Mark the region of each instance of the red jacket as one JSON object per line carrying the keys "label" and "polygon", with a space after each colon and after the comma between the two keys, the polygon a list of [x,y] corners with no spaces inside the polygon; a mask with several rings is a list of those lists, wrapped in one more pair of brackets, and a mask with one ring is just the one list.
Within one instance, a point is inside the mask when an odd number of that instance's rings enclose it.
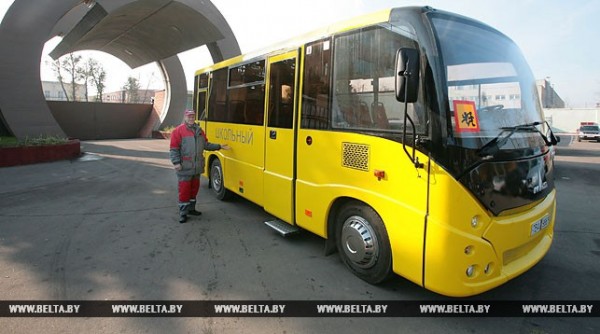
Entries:
{"label": "red jacket", "polygon": [[205,163],[203,153],[204,150],[213,151],[221,149],[221,145],[210,143],[207,138],[203,130],[196,124],[189,126],[185,122],[176,128],[171,134],[170,149],[170,157],[171,161],[174,165],[181,164],[182,169],[177,172],[178,176],[193,176],[203,173]]}

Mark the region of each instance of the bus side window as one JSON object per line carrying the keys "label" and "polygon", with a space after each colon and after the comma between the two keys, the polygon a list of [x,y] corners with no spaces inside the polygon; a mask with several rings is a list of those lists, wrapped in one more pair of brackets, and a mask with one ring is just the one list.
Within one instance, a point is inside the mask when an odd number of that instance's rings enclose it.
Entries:
{"label": "bus side window", "polygon": [[212,78],[211,83],[208,112],[208,119],[211,121],[225,121],[227,116],[226,95],[227,97],[227,69],[226,68],[215,71]]}
{"label": "bus side window", "polygon": [[376,124],[378,128],[385,129],[389,129],[390,127],[389,121],[386,114],[385,106],[383,103],[379,102],[377,104],[373,103],[372,107],[374,111],[375,117],[375,124]]}
{"label": "bus side window", "polygon": [[330,108],[329,104],[330,96],[331,50],[331,38],[310,43],[305,46],[305,55],[303,93],[302,98],[302,113],[301,126],[304,128],[319,129],[326,129],[330,127]]}
{"label": "bus side window", "polygon": [[252,99],[247,99],[244,113],[244,123],[252,125],[263,125],[264,119],[264,85],[254,87],[259,90]]}
{"label": "bus side window", "polygon": [[[394,32],[384,27],[378,25],[359,29],[335,36],[335,43],[333,79],[335,89],[332,93],[333,107],[334,112],[340,111],[341,117],[335,118],[334,127],[360,130],[390,130],[399,131],[403,128],[404,108],[395,98],[394,94],[395,84],[395,54],[398,48],[405,46],[417,48],[415,41]],[[420,102],[408,104],[409,114],[415,122],[419,133],[423,133],[421,121],[424,117],[420,114],[415,114],[415,110],[420,111],[417,106]]]}
{"label": "bus side window", "polygon": [[228,116],[226,121],[232,123],[254,125],[263,125],[264,119],[264,111],[265,89],[264,79],[265,69],[265,60],[259,60],[231,68],[229,69],[229,88],[227,97],[229,108]]}
{"label": "bus side window", "polygon": [[269,97],[269,115],[268,126],[273,127],[286,128],[291,129],[293,126],[293,112],[294,90],[295,58],[288,59],[271,64],[270,84],[271,90]]}

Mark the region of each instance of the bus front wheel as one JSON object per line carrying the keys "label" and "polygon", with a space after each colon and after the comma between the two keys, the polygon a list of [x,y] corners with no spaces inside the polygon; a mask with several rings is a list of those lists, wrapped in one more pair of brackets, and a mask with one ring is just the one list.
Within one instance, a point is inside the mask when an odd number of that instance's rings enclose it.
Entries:
{"label": "bus front wheel", "polygon": [[211,187],[216,197],[220,200],[225,200],[230,197],[230,193],[225,187],[224,182],[224,178],[222,166],[219,159],[214,159],[211,164],[210,169],[210,177]]}
{"label": "bus front wheel", "polygon": [[342,261],[356,276],[372,284],[381,283],[390,277],[392,273],[391,267],[392,261],[391,250],[386,229],[380,216],[370,207],[361,203],[353,203],[343,207],[338,214],[336,222],[336,245]]}

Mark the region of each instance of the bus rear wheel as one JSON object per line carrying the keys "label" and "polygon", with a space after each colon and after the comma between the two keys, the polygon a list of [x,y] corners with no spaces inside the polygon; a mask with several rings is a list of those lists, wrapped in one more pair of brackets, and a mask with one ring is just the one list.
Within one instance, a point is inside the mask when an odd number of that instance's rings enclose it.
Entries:
{"label": "bus rear wheel", "polygon": [[231,193],[225,187],[224,182],[224,178],[222,166],[219,159],[215,158],[212,162],[210,168],[210,179],[211,187],[217,199],[221,200],[225,200],[231,197]]}
{"label": "bus rear wheel", "polygon": [[374,284],[382,283],[392,275],[392,258],[388,235],[382,220],[380,216],[370,207],[361,203],[353,203],[343,207],[337,216],[336,223],[336,245],[342,261],[355,275],[367,282]]}

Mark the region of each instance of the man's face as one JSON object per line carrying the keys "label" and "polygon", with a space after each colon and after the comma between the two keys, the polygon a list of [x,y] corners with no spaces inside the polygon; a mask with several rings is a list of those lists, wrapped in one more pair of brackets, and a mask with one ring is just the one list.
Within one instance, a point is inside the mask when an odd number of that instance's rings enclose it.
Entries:
{"label": "man's face", "polygon": [[190,125],[194,124],[195,120],[195,115],[193,114],[189,115],[185,115],[185,120],[186,124]]}

